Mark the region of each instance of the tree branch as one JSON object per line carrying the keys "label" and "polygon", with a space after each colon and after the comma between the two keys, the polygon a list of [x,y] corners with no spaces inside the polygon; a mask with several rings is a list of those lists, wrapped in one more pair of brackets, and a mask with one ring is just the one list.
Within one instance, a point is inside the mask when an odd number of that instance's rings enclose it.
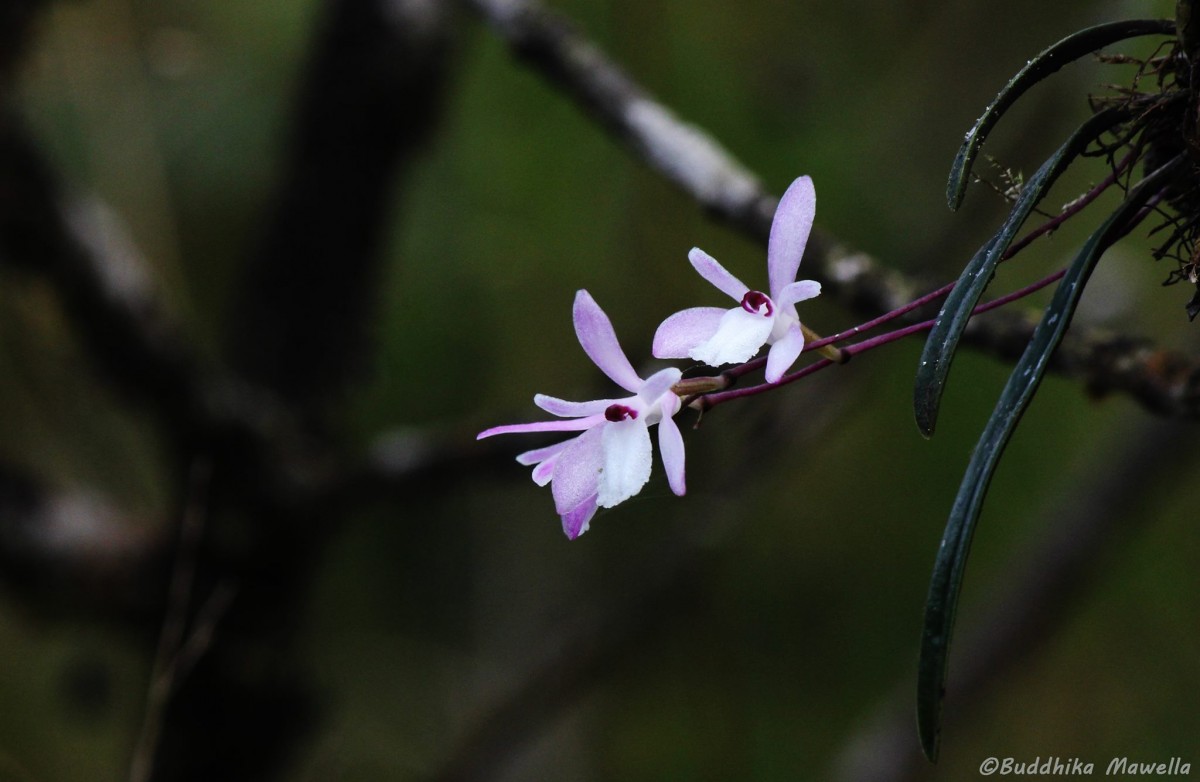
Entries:
{"label": "tree branch", "polygon": [[[343,358],[358,353],[384,225],[388,222],[387,198],[401,157],[411,153],[429,125],[442,66],[445,6],[433,0],[331,0],[299,116],[290,173],[279,188],[285,196],[269,230],[246,308],[263,312],[262,341],[243,339],[240,359],[255,366],[251,343],[282,359],[251,375],[276,393],[244,382],[207,362],[165,306],[115,220],[96,204],[70,198],[13,111],[0,113],[0,256],[8,266],[46,276],[55,288],[85,352],[107,378],[138,402],[147,402],[170,433],[178,468],[205,454],[213,463],[212,530],[195,550],[195,595],[220,595],[220,585],[237,579],[237,593],[224,599],[220,632],[204,640],[205,655],[188,658],[189,672],[151,714],[157,752],[139,752],[139,775],[156,779],[263,779],[280,772],[282,760],[312,724],[316,705],[289,653],[291,635],[317,557],[337,523],[339,507],[324,501],[346,474],[344,454],[297,419],[290,406],[340,386]],[[15,482],[7,494],[25,526],[0,539],[0,553],[36,563],[24,540],[64,528],[47,493]],[[141,548],[160,582],[166,571],[164,546]],[[90,517],[112,522],[114,514],[98,505],[68,517],[77,529]],[[75,570],[101,555],[93,548],[73,558],[61,548],[52,552]],[[185,617],[204,612],[197,600],[175,608]],[[143,593],[163,597],[153,584]]]}
{"label": "tree branch", "polygon": [[170,311],[146,271],[143,259],[125,233],[119,219],[97,200],[68,194],[15,113],[0,110],[0,262],[12,269],[46,277],[59,295],[70,325],[99,374],[144,410],[150,410],[168,431],[177,456],[184,464],[198,452],[209,452],[244,501],[269,506],[303,505],[312,494],[328,491],[327,482],[336,480],[336,453],[318,444],[280,399],[225,372],[203,357],[187,332]]}
{"label": "tree branch", "polygon": [[157,588],[167,570],[165,563],[167,544],[163,528],[138,519],[95,492],[52,490],[34,478],[5,465],[0,468],[0,573],[5,585],[31,602],[55,611],[96,613],[124,618],[149,616],[162,604]]}
{"label": "tree branch", "polygon": [[[324,404],[337,400],[362,352],[366,325],[371,318],[392,187],[434,120],[444,67],[445,5],[434,0],[326,0],[296,117],[292,150],[279,189],[278,203],[248,274],[239,313],[234,319],[232,361],[244,376],[273,393],[301,415],[317,423]],[[240,564],[200,553],[196,577],[210,593],[232,577],[239,586],[222,619],[220,632],[162,711],[160,749],[153,765],[156,780],[255,780],[278,774],[300,740],[312,730],[320,708],[291,645],[319,558],[342,514],[317,496],[341,478],[341,459],[325,439],[314,435],[301,463],[283,453],[302,485],[282,485],[270,504],[237,503],[250,518]],[[225,452],[218,472],[226,479],[239,480]],[[256,489],[242,478],[237,496],[254,498]],[[259,462],[259,477],[277,474],[269,464]]]}
{"label": "tree branch", "polygon": [[[518,57],[551,80],[642,162],[669,180],[714,216],[765,245],[778,199],[766,192],[756,177],[709,135],[657,102],[610,58],[563,17],[533,0],[464,0],[484,17]],[[1125,392],[1149,409],[1161,415],[1194,419],[1200,417],[1200,360],[1181,353],[1159,349],[1146,340],[1110,334],[1101,330],[1075,327],[1069,331],[1050,366],[1060,375],[1083,380],[1092,392]],[[814,230],[805,255],[805,272],[822,281],[825,292],[852,309],[870,318],[894,309],[925,293],[922,284],[843,244],[823,231]],[[1008,361],[1022,353],[1036,323],[1028,313],[998,312],[973,320],[963,341]]]}
{"label": "tree branch", "polygon": [[47,276],[55,286],[90,358],[117,386],[141,399],[152,399],[169,418],[184,418],[201,404],[196,394],[199,357],[179,328],[165,312],[138,256],[115,217],[99,202],[68,196],[17,115],[8,108],[0,108],[0,258],[11,267]]}
{"label": "tree branch", "polygon": [[247,270],[229,338],[234,364],[245,377],[290,400],[314,403],[336,398],[363,359],[368,324],[372,318],[395,181],[416,156],[435,123],[445,72],[443,56],[448,45],[447,6],[437,0],[332,0],[326,4],[299,104],[288,156],[264,234]]}

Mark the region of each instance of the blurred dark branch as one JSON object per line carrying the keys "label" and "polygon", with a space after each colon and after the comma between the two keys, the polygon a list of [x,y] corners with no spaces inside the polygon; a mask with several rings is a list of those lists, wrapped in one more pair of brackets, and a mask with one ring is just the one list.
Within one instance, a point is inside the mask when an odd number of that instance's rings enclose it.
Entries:
{"label": "blurred dark branch", "polygon": [[[157,517],[138,516],[98,491],[72,490],[51,486],[11,466],[0,464],[0,583],[30,603],[63,615],[103,615],[139,624],[154,620],[166,605],[163,590],[171,571],[172,538],[175,525]],[[474,478],[509,471],[523,444],[497,440],[477,444],[457,432],[451,435],[405,431],[382,435],[366,458],[330,474],[329,479],[309,486],[302,496],[323,520],[338,517],[378,502],[393,502],[436,493],[468,474]],[[204,557],[236,569],[247,554],[205,542]],[[304,518],[288,516],[304,533]],[[331,524],[312,523],[313,530],[326,530]]]}
{"label": "blurred dark branch", "polygon": [[217,625],[227,612],[237,592],[236,581],[227,577],[216,585],[192,616],[196,572],[207,512],[211,466],[206,460],[199,460],[193,467],[179,531],[176,556],[171,575],[166,608],[150,678],[142,724],[130,766],[129,782],[146,782],[154,771],[161,734],[165,724],[166,712],[176,693],[211,646],[216,636]]}
{"label": "blurred dark branch", "polygon": [[[115,219],[99,205],[69,196],[13,111],[0,113],[0,259],[9,268],[43,276],[53,285],[87,357],[132,400],[149,407],[169,434],[179,468],[206,454],[213,466],[214,528],[195,549],[195,599],[177,607],[199,641],[186,645],[187,679],[171,675],[171,691],[151,698],[152,739],[138,754],[138,776],[157,779],[265,779],[279,773],[297,741],[312,725],[318,709],[289,653],[293,628],[319,556],[350,496],[337,487],[356,474],[338,448],[313,432],[294,414],[293,403],[324,401],[342,388],[355,357],[361,355],[385,226],[391,223],[389,191],[430,126],[444,65],[446,5],[435,0],[329,0],[297,118],[295,138],[277,208],[249,277],[234,358],[252,383],[229,374],[204,358],[163,301]],[[114,545],[120,516],[101,502],[66,509],[32,482],[13,481],[4,494],[13,510],[0,545],[0,557],[11,559],[6,578],[33,571],[48,557],[75,574],[106,565],[105,546],[86,546],[77,551],[33,545],[71,525],[73,532],[103,521]],[[168,557],[165,545],[139,541],[116,553],[128,575],[149,567],[153,579],[144,592],[161,604]],[[221,595],[220,630],[203,632],[205,606]],[[392,464],[386,472],[389,485],[407,468]],[[425,460],[408,465],[414,471],[429,470]],[[236,596],[226,588],[232,578],[238,585]],[[97,598],[115,602],[112,589]]]}
{"label": "blurred dark branch", "polygon": [[102,375],[141,409],[151,411],[170,434],[170,441],[183,463],[199,452],[209,452],[219,463],[229,491],[254,504],[281,506],[307,503],[313,495],[328,492],[328,483],[336,479],[336,453],[317,443],[280,399],[223,371],[203,356],[165,302],[117,217],[100,202],[68,194],[15,113],[0,111],[0,262],[10,269],[47,278],[58,294],[68,319],[87,356]]}
{"label": "blurred dark branch", "polygon": [[145,782],[152,772],[165,710],[177,682],[175,661],[184,643],[195,577],[196,559],[201,539],[207,508],[208,485],[211,468],[205,461],[193,468],[189,497],[179,527],[176,557],[171,572],[166,608],[152,667],[141,729],[134,750],[128,782]]}
{"label": "blurred dark branch", "polygon": [[46,0],[0,0],[0,94],[7,88],[12,76],[24,53],[34,23],[40,12],[47,4]]}
{"label": "blurred dark branch", "polygon": [[248,267],[229,338],[234,364],[243,375],[291,401],[310,403],[335,401],[364,359],[368,329],[376,310],[383,246],[392,217],[394,184],[416,157],[433,126],[446,74],[444,55],[448,45],[447,4],[434,0],[332,0],[326,3],[299,102],[287,156],[264,234]]}
{"label": "blurred dark branch", "polygon": [[446,55],[447,5],[436,0],[326,0],[314,31],[316,37],[295,116],[291,149],[261,244],[249,265],[230,337],[232,364],[246,379],[272,393],[305,420],[299,431],[314,434],[300,465],[292,453],[276,453],[295,467],[271,503],[254,506],[255,484],[274,473],[269,461],[260,459],[257,471],[238,470],[228,452],[215,465],[217,477],[239,482],[243,562],[232,564],[202,548],[197,563],[197,591],[220,595],[220,585],[234,578],[239,585],[206,652],[164,707],[152,778],[164,780],[259,780],[280,775],[289,756],[320,719],[320,706],[293,651],[293,637],[321,557],[344,512],[323,493],[342,479],[342,458],[313,425],[340,395],[365,352],[365,334],[373,316],[386,228],[393,223],[390,194],[436,119]]}
{"label": "blurred dark branch", "polygon": [[185,419],[200,405],[197,375],[198,356],[162,307],[139,257],[113,215],[101,204],[68,195],[15,112],[5,107],[0,108],[0,258],[8,267],[46,276],[54,285],[90,358],[114,383],[141,400],[153,400],[169,420]]}
{"label": "blurred dark branch", "polygon": [[[1160,496],[1155,487],[1173,478],[1162,473],[1161,454],[1185,452],[1195,435],[1189,428],[1159,422],[1121,440],[1119,455],[1104,453],[1098,469],[1088,471],[1085,485],[1075,487],[1044,517],[1046,524],[1035,525],[1036,532],[994,580],[999,586],[971,613],[973,621],[964,625],[952,656],[946,699],[947,724],[962,725],[981,709],[1006,676],[1031,659],[1064,628],[1089,589],[1105,574],[1106,563],[1136,529],[1136,525],[1152,517],[1146,499]],[[905,676],[892,700],[879,710],[865,730],[844,746],[831,778],[854,782],[910,782],[926,778],[930,768],[915,737],[912,676]]]}
{"label": "blurred dark branch", "polygon": [[7,466],[0,466],[0,572],[7,587],[31,602],[50,611],[84,612],[125,618],[147,616],[162,602],[157,589],[166,572],[165,555],[168,542],[161,527],[146,519],[138,519],[95,492],[53,490],[32,477]]}
{"label": "blurred dark branch", "polygon": [[[281,400],[224,372],[203,358],[180,323],[175,320],[117,217],[98,201],[68,195],[19,118],[9,111],[0,113],[0,262],[9,269],[46,278],[59,294],[71,327],[102,377],[114,384],[141,409],[152,411],[167,430],[183,465],[198,452],[208,453],[219,467],[221,495],[247,507],[274,509],[261,520],[277,519],[292,534],[307,534],[289,508],[320,509],[323,520],[380,496],[409,490],[422,479],[512,458],[513,448],[481,448],[464,436],[449,444],[427,435],[392,438],[364,460],[356,460],[305,431]],[[54,518],[32,511],[9,516],[9,534],[0,537],[0,561],[6,561],[5,576],[10,583],[28,573],[49,576],[108,567],[108,546],[56,552],[30,547],[22,536],[36,534],[36,520]],[[140,537],[121,553],[123,565],[115,573],[132,578],[148,570],[161,578],[166,569],[161,541]],[[129,610],[128,599],[139,596],[144,609],[146,592],[138,588],[132,596],[121,589],[81,591],[74,600],[108,600],[113,612]],[[82,516],[83,504],[68,503],[77,522],[117,524],[123,516],[115,511]],[[15,481],[8,496],[57,497],[44,489],[16,492],[16,486],[36,483]],[[96,538],[116,545],[129,537],[115,528]],[[59,555],[64,569],[44,565]],[[97,509],[108,509],[110,504],[96,497]]]}
{"label": "blurred dark branch", "polygon": [[[710,136],[656,101],[568,20],[534,0],[464,0],[482,15],[519,58],[551,80],[641,161],[677,185],[709,213],[765,244],[778,199],[765,191],[756,177]],[[1158,349],[1148,341],[1079,327],[1070,329],[1051,366],[1058,374],[1083,380],[1093,392],[1119,391],[1130,394],[1147,408],[1165,416],[1200,418],[1200,360],[1184,354]],[[886,267],[865,254],[851,250],[823,231],[815,230],[805,256],[805,273],[823,281],[825,292],[864,316],[873,317],[903,305],[928,290],[924,284]],[[973,321],[966,337],[967,343],[1008,360],[1020,354],[1030,338],[1035,320],[1026,313],[999,311]]]}
{"label": "blurred dark branch", "polygon": [[47,278],[59,294],[73,330],[100,373],[142,409],[150,409],[169,430],[184,460],[202,449],[222,464],[227,491],[255,504],[275,507],[319,505],[330,512],[413,486],[412,475],[433,476],[457,469],[477,469],[515,454],[514,448],[478,444],[464,436],[445,441],[427,434],[386,435],[365,461],[357,462],[306,433],[281,399],[226,373],[202,356],[181,324],[174,318],[117,216],[101,202],[68,194],[17,115],[0,111],[0,263],[14,270]]}

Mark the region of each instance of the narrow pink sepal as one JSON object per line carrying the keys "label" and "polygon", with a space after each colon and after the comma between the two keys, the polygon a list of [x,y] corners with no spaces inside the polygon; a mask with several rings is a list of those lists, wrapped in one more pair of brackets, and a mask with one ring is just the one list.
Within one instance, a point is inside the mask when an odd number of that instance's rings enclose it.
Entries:
{"label": "narrow pink sepal", "polygon": [[553,478],[554,469],[559,455],[555,454],[535,466],[532,472],[532,478],[536,485],[543,487],[550,483]]}
{"label": "narrow pink sepal", "polygon": [[536,422],[521,424],[506,425],[490,428],[476,435],[478,440],[497,435],[506,434],[552,431],[579,431],[589,429],[605,421],[603,414],[598,414],[581,418],[554,421]]}
{"label": "narrow pink sepal", "polygon": [[750,289],[736,277],[728,271],[714,258],[699,248],[694,248],[688,253],[689,260],[698,273],[706,280],[739,303]]}
{"label": "narrow pink sepal", "polygon": [[577,337],[585,352],[602,372],[623,388],[635,393],[641,385],[641,381],[620,346],[610,320],[586,290],[579,290],[576,295],[573,311],[574,324]]}
{"label": "narrow pink sepal", "polygon": [[619,402],[621,400],[594,400],[579,402],[565,400],[537,393],[534,398],[535,405],[549,413],[562,417],[576,417],[596,415],[602,413],[612,404]]}
{"label": "narrow pink sepal", "polygon": [[809,176],[802,176],[791,184],[781,199],[774,216],[770,232],[768,247],[768,268],[771,297],[777,299],[785,286],[794,281],[813,225],[816,203],[815,189]]}
{"label": "narrow pink sepal", "polygon": [[818,296],[821,292],[821,283],[811,280],[804,280],[790,283],[784,287],[776,301],[779,306],[784,307]]}
{"label": "narrow pink sepal", "polygon": [[685,453],[682,435],[672,416],[677,412],[680,406],[680,400],[676,396],[674,401],[663,400],[663,417],[659,423],[659,445],[661,457],[671,490],[678,496],[682,496],[686,493],[685,474]]}
{"label": "narrow pink sepal", "polygon": [[683,310],[670,316],[660,324],[654,336],[651,353],[657,358],[688,358],[691,350],[710,339],[716,332],[722,317],[727,310],[714,307],[697,307]]}
{"label": "narrow pink sepal", "polygon": [[542,462],[548,459],[569,445],[573,438],[555,444],[527,451],[520,454],[516,457],[516,461],[520,464],[528,466]]}
{"label": "narrow pink sepal", "polygon": [[802,351],[805,342],[803,333],[798,324],[793,324],[784,335],[770,347],[764,376],[768,383],[777,383],[796,360]]}

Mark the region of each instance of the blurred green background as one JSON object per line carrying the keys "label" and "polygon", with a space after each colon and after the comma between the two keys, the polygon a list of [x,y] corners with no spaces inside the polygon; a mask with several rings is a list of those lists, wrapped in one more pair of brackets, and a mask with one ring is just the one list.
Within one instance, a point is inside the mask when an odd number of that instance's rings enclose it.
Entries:
{"label": "blurred green background", "polygon": [[[320,560],[297,654],[320,702],[320,719],[282,774],[292,780],[422,779],[446,761],[481,718],[593,617],[651,612],[547,720],[531,719],[491,777],[504,780],[829,779],[888,702],[910,710],[922,609],[933,555],[966,458],[1008,371],[993,358],[962,354],[936,439],[924,442],[911,422],[910,385],[920,342],[898,344],[796,386],[714,411],[700,430],[687,430],[689,495],[671,496],[660,468],[639,497],[594,519],[590,533],[568,544],[548,495],[517,465],[447,476],[344,522]],[[540,76],[524,68],[474,15],[457,17],[444,113],[418,164],[399,182],[368,372],[340,414],[345,440],[367,449],[381,431],[427,431],[461,444],[489,425],[535,419],[532,393],[589,399],[608,388],[577,345],[569,323],[573,292],[586,287],[608,312],[635,367],[643,364],[656,323],[681,307],[718,302],[685,261],[698,244],[748,281],[763,278],[764,250],[721,226],[620,148]],[[715,0],[563,0],[555,3],[662,101],[713,134],[778,193],[800,173],[816,180],[819,226],[889,265],[937,282],[952,277],[1005,212],[1003,200],[977,185],[957,215],[944,208],[945,173],[962,135],[1009,74],[1053,40],[1099,20],[1172,14],[1172,2],[719,2]],[[238,272],[261,226],[318,7],[313,2],[199,3],[182,0],[89,0],[55,4],[37,27],[21,77],[22,109],[71,184],[102,197],[124,220],[190,331],[217,357]],[[972,779],[984,757],[1183,760],[1199,765],[1200,546],[1192,526],[1195,449],[1180,443],[1124,491],[1133,498],[1050,638],[970,702],[949,708],[941,764],[919,768],[912,779]],[[11,596],[0,600],[0,780],[124,779],[142,715],[154,639],[78,612],[52,614]],[[172,504],[154,426],[95,379],[44,285],[0,276],[0,454],[62,486],[101,490],[141,517],[169,522]],[[1127,448],[1146,431],[1193,426],[1157,419],[1125,398],[1090,400],[1079,383],[1047,380],[993,481],[968,574],[959,634],[997,606],[1026,549],[1128,468]],[[1079,320],[1196,348],[1182,288],[1167,288],[1138,236],[1111,252],[1090,287]],[[1000,126],[986,149],[1005,166],[1030,172],[1087,113],[1085,95],[1113,72],[1087,59],[1035,90]],[[1006,286],[1058,267],[1087,232],[1080,224],[1060,231],[1001,276]],[[818,300],[805,311],[807,324],[829,334],[860,320],[835,302]],[[689,563],[677,602],[638,591],[681,558]],[[1055,192],[1066,203],[1104,173],[1085,164]]]}

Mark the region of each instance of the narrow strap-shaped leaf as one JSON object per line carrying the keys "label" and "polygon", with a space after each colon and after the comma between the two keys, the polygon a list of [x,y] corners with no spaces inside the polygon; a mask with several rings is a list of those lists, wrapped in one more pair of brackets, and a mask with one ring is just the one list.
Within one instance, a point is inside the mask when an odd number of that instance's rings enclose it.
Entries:
{"label": "narrow strap-shaped leaf", "polygon": [[1066,272],[1024,352],[1013,371],[973,453],[951,511],[935,561],[925,613],[918,672],[917,714],[921,744],[927,757],[935,762],[939,748],[941,712],[949,648],[966,561],[982,502],[1000,456],[1040,382],[1051,355],[1061,341],[1087,280],[1103,251],[1117,239],[1130,219],[1174,172],[1178,158],[1144,179],[1089,239]]}
{"label": "narrow strap-shaped leaf", "polygon": [[1023,186],[1008,217],[996,235],[980,248],[964,269],[955,286],[948,296],[928,336],[918,367],[914,388],[914,411],[918,427],[925,437],[932,437],[945,384],[959,341],[974,308],[992,279],[997,265],[1014,240],[1022,225],[1064,170],[1094,140],[1128,116],[1127,110],[1113,108],[1093,115],[1053,154]]}
{"label": "narrow strap-shaped leaf", "polygon": [[1028,89],[1066,64],[1110,44],[1129,38],[1152,34],[1174,35],[1175,23],[1171,20],[1128,20],[1102,24],[1079,31],[1057,42],[1037,55],[1009,81],[983,113],[968,133],[953,163],[947,188],[948,206],[954,211],[961,204],[968,184],[972,164],[987,135],[1007,109]]}

